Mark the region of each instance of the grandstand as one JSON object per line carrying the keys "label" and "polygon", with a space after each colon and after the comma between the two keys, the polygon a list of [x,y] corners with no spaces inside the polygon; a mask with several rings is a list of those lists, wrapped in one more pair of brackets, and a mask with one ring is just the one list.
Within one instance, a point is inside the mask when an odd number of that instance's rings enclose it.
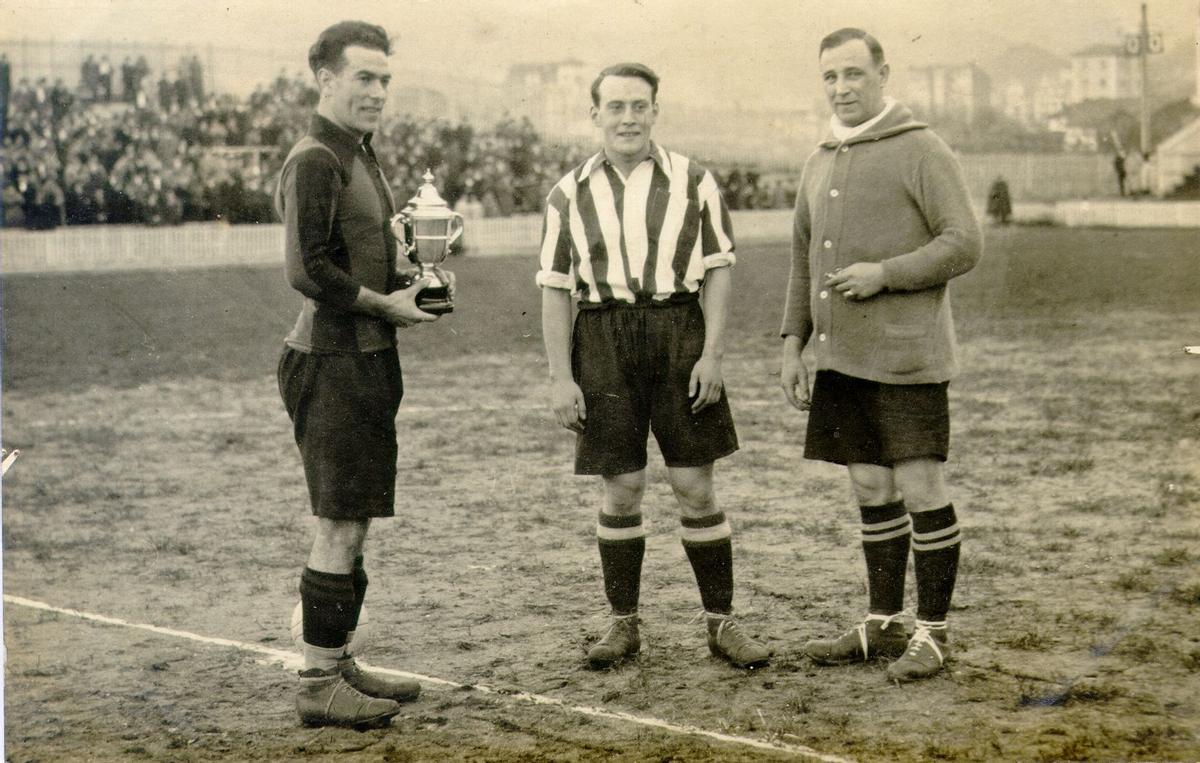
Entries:
{"label": "grandstand", "polygon": [[[4,140],[3,227],[38,229],[102,223],[167,225],[193,221],[272,222],[270,198],[279,161],[305,128],[316,95],[307,73],[287,72],[283,64],[295,57],[278,51],[105,42],[64,44],[51,41],[0,40],[0,51],[12,67]],[[565,170],[595,150],[592,140],[577,133],[550,133],[524,116],[504,112],[503,84],[468,79],[446,72],[399,71],[386,125],[376,145],[398,198],[408,198],[427,166],[434,171],[446,197],[466,214],[491,217],[538,212],[549,188]],[[800,167],[824,121],[814,113],[743,109],[736,119],[725,119],[667,102],[657,134],[671,147],[688,152],[713,169],[735,210],[790,207]],[[996,177],[1005,176],[1017,200],[1042,201],[1110,195],[1111,168],[1106,157],[1092,154],[988,154],[961,157],[971,189],[980,196]],[[519,97],[510,104],[519,110],[525,102]]]}

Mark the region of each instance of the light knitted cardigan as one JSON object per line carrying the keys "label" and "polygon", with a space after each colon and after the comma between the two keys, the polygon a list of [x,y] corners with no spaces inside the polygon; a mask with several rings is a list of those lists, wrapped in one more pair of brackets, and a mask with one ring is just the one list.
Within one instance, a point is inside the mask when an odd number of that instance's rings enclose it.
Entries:
{"label": "light knitted cardigan", "polygon": [[[829,137],[805,162],[795,210],[791,270],[781,334],[798,336],[814,350],[817,369],[833,370],[859,378],[894,384],[945,382],[957,373],[959,361],[946,283],[974,267],[982,252],[982,236],[958,162],[948,146],[924,124],[914,121],[910,110],[897,103],[877,125],[843,143]],[[883,264],[886,289],[872,298],[850,301],[825,286],[826,274],[858,262],[875,262]]]}

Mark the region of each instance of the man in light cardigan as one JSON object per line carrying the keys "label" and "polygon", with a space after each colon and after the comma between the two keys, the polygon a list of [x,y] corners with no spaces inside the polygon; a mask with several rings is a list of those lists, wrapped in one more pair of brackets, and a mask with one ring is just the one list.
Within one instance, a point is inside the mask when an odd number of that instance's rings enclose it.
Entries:
{"label": "man in light cardigan", "polygon": [[[948,383],[959,367],[947,283],[973,268],[981,254],[981,236],[958,162],[946,144],[904,106],[883,95],[890,71],[878,41],[861,29],[841,29],[825,37],[819,49],[820,73],[833,110],[830,135],[806,161],[796,204],[791,269],[784,317],[781,386],[793,407],[810,410],[804,456],[846,465],[862,523],[862,543],[868,571],[869,611],[861,623],[836,638],[806,642],[802,651],[819,664],[840,664],[884,657],[895,658],[886,672],[894,682],[930,677],[940,671],[948,652],[947,614],[957,574],[960,540],[955,510],[948,497],[943,472],[949,444]],[[910,639],[901,621],[907,560],[911,545],[918,593],[915,630]],[[817,370],[811,393],[801,351],[810,346]]]}

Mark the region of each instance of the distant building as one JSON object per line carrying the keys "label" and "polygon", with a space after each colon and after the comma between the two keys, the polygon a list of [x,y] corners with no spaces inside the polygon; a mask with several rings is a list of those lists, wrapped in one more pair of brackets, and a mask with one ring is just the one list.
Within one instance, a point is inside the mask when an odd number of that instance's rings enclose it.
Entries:
{"label": "distant building", "polygon": [[1195,36],[1195,52],[1194,75],[1195,92],[1192,97],[1191,101],[1194,106],[1200,107],[1200,7],[1198,7],[1194,28]]}
{"label": "distant building", "polygon": [[[1195,116],[1157,146],[1151,161],[1149,184],[1152,192],[1159,195],[1168,193],[1183,181],[1185,177],[1200,169],[1200,116]],[[1196,50],[1194,67],[1195,89],[1190,100],[1191,107],[1200,110],[1200,9],[1198,9],[1194,27]]]}
{"label": "distant building", "polygon": [[1061,114],[1066,103],[1069,76],[1069,70],[1065,69],[1057,75],[1045,75],[1031,85],[1022,81],[1010,81],[1005,87],[1000,105],[1001,111],[1010,118],[1028,127],[1045,128],[1052,117]]}
{"label": "distant building", "polygon": [[1031,121],[1038,125],[1045,125],[1051,117],[1061,113],[1067,103],[1070,75],[1069,70],[1065,69],[1055,74],[1042,77],[1038,82],[1033,92],[1031,102]]}
{"label": "distant building", "polygon": [[930,118],[947,117],[961,120],[971,125],[985,115],[990,107],[991,97],[991,80],[974,62],[966,64],[938,65],[909,68],[907,102]]}
{"label": "distant building", "polygon": [[1168,193],[1183,181],[1184,177],[1200,168],[1200,119],[1195,119],[1155,147],[1150,178],[1150,190],[1158,196]]}
{"label": "distant building", "polygon": [[1099,137],[1096,128],[1079,126],[1070,124],[1066,116],[1061,114],[1053,117],[1048,121],[1047,129],[1051,132],[1062,134],[1063,147],[1068,150],[1091,152],[1097,151],[1099,147]]}
{"label": "distant building", "polygon": [[1140,81],[1138,76],[1137,59],[1126,54],[1121,46],[1097,44],[1072,54],[1067,104],[1072,104],[1095,99],[1115,100],[1138,97],[1140,93]]}
{"label": "distant building", "polygon": [[575,58],[555,62],[518,64],[511,66],[504,84],[504,89],[512,98],[509,105],[514,115],[528,117],[537,128],[549,134],[587,136],[591,135],[591,126],[586,118],[592,72],[583,62]]}
{"label": "distant building", "polygon": [[1032,112],[1032,99],[1027,92],[1024,82],[1012,81],[1004,89],[1001,105],[1002,112],[1011,119],[1025,125],[1033,123]]}

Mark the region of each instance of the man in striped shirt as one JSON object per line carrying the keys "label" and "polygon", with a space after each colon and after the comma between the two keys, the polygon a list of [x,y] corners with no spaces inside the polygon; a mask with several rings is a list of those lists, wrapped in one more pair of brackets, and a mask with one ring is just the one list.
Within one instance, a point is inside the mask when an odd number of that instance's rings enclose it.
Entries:
{"label": "man in striped shirt", "polygon": [[[595,668],[610,667],[640,651],[638,605],[645,540],[640,506],[644,491],[648,432],[653,431],[667,466],[669,480],[681,509],[682,541],[696,577],[707,618],[708,648],[738,667],[756,667],[769,661],[768,648],[747,636],[731,618],[733,588],[731,530],[724,513],[717,508],[713,486],[713,462],[737,450],[737,437],[724,390],[721,367],[731,268],[736,260],[729,216],[712,174],[683,156],[658,147],[649,137],[658,113],[656,74],[642,64],[617,64],[602,71],[591,87],[593,124],[603,132],[604,149],[565,176],[548,196],[537,285],[542,287],[544,340],[550,366],[552,406],[561,425],[577,433],[575,473],[602,476],[606,501],[597,521],[597,536],[606,593],[614,618],[607,632],[588,652],[588,663]],[[572,328],[572,295],[578,299],[578,315]]]}

